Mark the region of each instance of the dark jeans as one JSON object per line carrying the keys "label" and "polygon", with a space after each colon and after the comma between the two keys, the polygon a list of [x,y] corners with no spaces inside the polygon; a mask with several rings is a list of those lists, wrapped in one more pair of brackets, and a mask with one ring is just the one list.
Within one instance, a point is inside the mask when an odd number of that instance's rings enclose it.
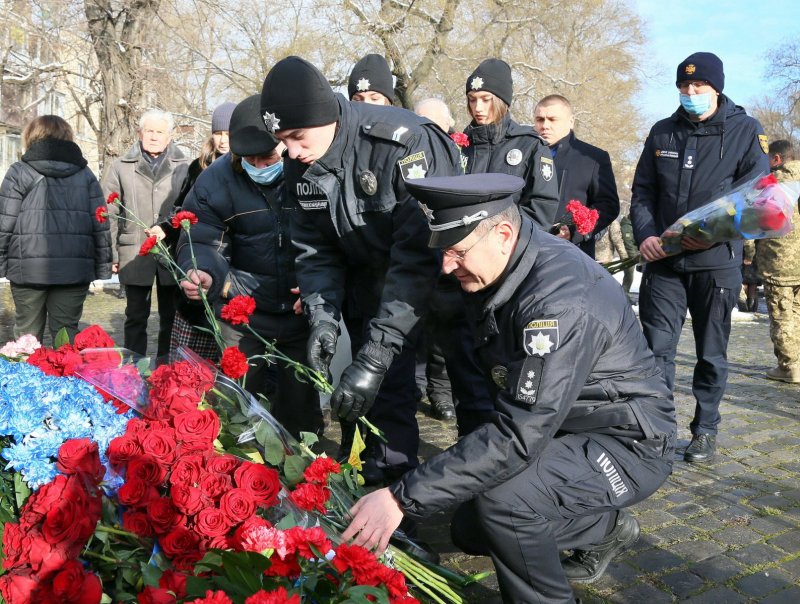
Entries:
{"label": "dark jeans", "polygon": [[[308,383],[297,379],[292,368],[281,362],[267,364],[265,359],[261,358],[252,363],[246,376],[245,389],[260,401],[259,394],[264,395],[270,401],[270,412],[287,431],[299,440],[301,431],[321,434],[324,428],[318,392]],[[292,360],[307,365],[306,348],[309,332],[308,322],[305,316],[282,313],[257,313],[251,317],[251,324],[254,330],[268,341],[273,341],[277,349]],[[223,336],[227,346],[237,346],[248,357],[265,354],[265,345],[245,327],[234,327],[227,323],[221,322]]]}
{"label": "dark jeans", "polygon": [[[125,284],[126,301],[124,331],[124,347],[143,356],[147,355],[147,326],[151,308],[153,287],[148,286],[129,285]],[[178,285],[163,285],[156,283],[159,326],[157,350],[156,356],[160,357],[168,354],[170,347],[170,341],[175,309],[175,296]]]}
{"label": "dark jeans", "polygon": [[674,447],[674,436],[669,440],[636,441],[597,434],[586,433],[568,435],[552,440],[537,459],[519,474],[459,507],[452,520],[451,535],[454,544],[471,555],[490,555],[496,569],[503,602],[549,604],[575,603],[574,595],[560,564],[560,550],[577,548],[588,548],[601,542],[615,522],[618,510],[642,501],[656,491],[670,474]]}
{"label": "dark jeans", "polygon": [[78,324],[82,314],[84,302],[87,296],[89,284],[48,286],[22,286],[11,283],[11,290],[16,312],[14,331],[15,339],[25,334],[32,334],[42,343],[46,322],[54,342],[58,331],[65,327],[72,342],[78,330]]}
{"label": "dark jeans", "polygon": [[727,348],[731,327],[731,313],[741,286],[741,274],[739,268],[687,273],[679,273],[653,262],[645,266],[639,296],[640,319],[645,336],[670,390],[674,388],[677,346],[688,308],[692,318],[692,328],[695,340],[697,362],[694,370],[692,388],[696,401],[695,415],[690,427],[692,434],[716,434],[721,420],[719,405],[725,391],[728,373]]}

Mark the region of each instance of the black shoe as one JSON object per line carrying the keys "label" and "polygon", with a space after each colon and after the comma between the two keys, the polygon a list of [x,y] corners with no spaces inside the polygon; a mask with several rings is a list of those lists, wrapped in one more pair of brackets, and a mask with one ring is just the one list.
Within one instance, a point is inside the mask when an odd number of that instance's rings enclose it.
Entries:
{"label": "black shoe", "polygon": [[628,512],[620,509],[615,527],[601,543],[588,550],[575,550],[572,556],[562,561],[562,566],[567,579],[573,582],[587,584],[592,583],[602,576],[610,562],[620,553],[631,547],[639,537],[640,530],[638,521]]}
{"label": "black shoe", "polygon": [[438,420],[445,421],[450,421],[454,419],[456,415],[455,412],[455,408],[453,403],[449,401],[445,401],[433,400],[431,403],[431,417]]}
{"label": "black shoe", "polygon": [[686,449],[684,455],[684,460],[691,463],[706,462],[714,458],[716,450],[716,436],[708,434],[700,434],[692,436],[692,441]]}

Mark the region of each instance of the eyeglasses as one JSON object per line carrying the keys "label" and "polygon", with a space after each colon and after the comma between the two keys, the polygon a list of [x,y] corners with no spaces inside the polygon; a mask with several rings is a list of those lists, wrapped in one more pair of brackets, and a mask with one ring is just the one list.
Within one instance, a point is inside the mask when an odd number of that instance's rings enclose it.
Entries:
{"label": "eyeglasses", "polygon": [[490,233],[494,230],[494,228],[490,228],[476,241],[468,248],[465,250],[455,250],[448,248],[443,251],[444,256],[462,262],[465,260],[467,254]]}
{"label": "eyeglasses", "polygon": [[695,80],[691,80],[687,81],[683,81],[678,84],[679,90],[684,91],[689,89],[689,87],[693,87],[696,89],[711,85],[707,81]]}

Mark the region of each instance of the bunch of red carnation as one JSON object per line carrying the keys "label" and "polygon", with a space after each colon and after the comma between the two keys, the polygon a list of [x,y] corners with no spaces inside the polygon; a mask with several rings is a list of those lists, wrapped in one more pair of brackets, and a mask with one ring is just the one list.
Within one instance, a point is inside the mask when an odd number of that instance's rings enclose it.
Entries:
{"label": "bunch of red carnation", "polygon": [[143,537],[156,537],[165,554],[178,570],[190,570],[209,548],[227,549],[241,525],[254,517],[258,508],[270,507],[276,503],[281,487],[277,470],[216,452],[212,446],[220,430],[219,418],[213,410],[199,410],[195,408],[160,420],[131,419],[124,435],[111,441],[108,451],[109,460],[113,467],[125,475],[125,481],[118,493],[119,502],[126,507],[123,517],[123,527]]}
{"label": "bunch of red carnation", "polygon": [[104,475],[96,444],[86,439],[65,441],[59,451],[58,468],[63,473],[31,495],[21,510],[18,523],[7,523],[4,528],[3,541],[3,567],[7,572],[0,579],[0,593],[8,604],[23,604],[43,602],[57,602],[87,604],[97,604],[102,598],[102,587],[98,576],[85,570],[77,558],[94,532],[102,511],[101,494],[97,486]]}
{"label": "bunch of red carnation", "polygon": [[330,473],[339,474],[341,470],[341,465],[329,457],[317,457],[304,471],[305,482],[300,483],[290,494],[290,500],[300,508],[309,511],[316,511],[322,514],[326,513],[325,505],[330,497],[330,491],[327,485]]}
{"label": "bunch of red carnation", "polygon": [[579,200],[571,200],[566,207],[567,212],[571,215],[571,223],[575,226],[578,233],[585,236],[591,233],[594,229],[599,217],[598,211],[583,205]]}
{"label": "bunch of red carnation", "polygon": [[385,586],[389,594],[389,599],[392,604],[419,604],[417,600],[408,594],[408,590],[403,573],[388,567],[378,561],[374,553],[362,547],[355,545],[341,544],[335,550],[335,557],[331,560],[334,567],[341,573],[350,573],[356,584],[370,586]]}
{"label": "bunch of red carnation", "polygon": [[[77,367],[84,363],[85,359],[78,353],[86,349],[101,348],[113,348],[115,344],[108,334],[99,325],[91,325],[75,335],[73,344],[65,343],[57,349],[42,346],[37,349],[28,358],[26,362],[39,368],[47,375],[56,376],[73,376]],[[111,365],[114,360],[118,365],[120,361],[120,355],[114,351],[101,355],[96,353],[93,357],[99,361],[102,357],[107,365]]]}

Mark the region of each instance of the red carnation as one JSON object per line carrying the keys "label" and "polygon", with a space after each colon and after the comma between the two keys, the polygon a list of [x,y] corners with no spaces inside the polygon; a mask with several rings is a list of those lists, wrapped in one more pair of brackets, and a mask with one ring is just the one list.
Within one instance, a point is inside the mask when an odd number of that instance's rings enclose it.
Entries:
{"label": "red carnation", "polygon": [[95,212],[95,216],[98,222],[102,224],[106,222],[109,214],[106,208],[101,206],[96,208]]}
{"label": "red carnation", "polygon": [[577,200],[572,200],[566,205],[566,210],[571,214],[572,222],[575,226],[578,233],[585,236],[591,233],[594,229],[599,217],[598,211],[587,207]]}
{"label": "red carnation", "polygon": [[227,348],[223,351],[222,357],[220,362],[220,366],[224,374],[233,379],[238,379],[247,374],[249,368],[247,356],[243,353],[235,345]]}
{"label": "red carnation", "polygon": [[89,348],[112,348],[116,346],[115,342],[101,326],[95,324],[87,327],[78,333],[74,339],[74,347],[79,351]]}
{"label": "red carnation", "polygon": [[149,586],[145,586],[143,590],[137,595],[137,604],[175,604],[176,600],[175,595],[166,588]]}
{"label": "red carnation", "polygon": [[326,484],[330,473],[337,474],[341,472],[341,466],[334,459],[327,457],[318,457],[304,470],[304,477],[307,482],[318,484]]}
{"label": "red carnation", "polygon": [[270,591],[260,590],[252,595],[245,599],[244,604],[302,604],[299,595],[295,594],[290,596],[284,587],[280,587],[275,590]]}
{"label": "red carnation", "polygon": [[302,509],[310,511],[316,510],[323,514],[326,513],[325,503],[329,500],[330,493],[327,487],[309,483],[300,483],[295,490],[290,493],[290,500],[296,505]]}
{"label": "red carnation", "polygon": [[222,591],[213,591],[207,590],[204,598],[200,598],[187,602],[187,604],[232,604],[232,602],[228,596]]}
{"label": "red carnation", "polygon": [[175,229],[182,227],[187,230],[189,229],[190,225],[197,224],[198,220],[197,216],[192,212],[183,210],[176,213],[171,220],[171,224]]}
{"label": "red carnation", "polygon": [[252,297],[239,295],[230,300],[221,310],[221,318],[235,325],[244,324],[249,324],[249,318],[256,309],[256,305],[255,301]]}
{"label": "red carnation", "polygon": [[162,574],[159,580],[159,587],[166,589],[174,593],[178,599],[185,598],[187,594],[186,587],[187,575],[183,573],[179,573],[169,569]]}
{"label": "red carnation", "polygon": [[325,556],[332,548],[332,544],[324,530],[319,526],[306,529],[298,526],[294,526],[284,531],[289,543],[287,549],[296,551],[298,555],[307,559],[312,559],[317,558],[319,554]]}
{"label": "red carnation", "polygon": [[142,245],[138,253],[139,256],[145,256],[149,254],[154,247],[158,241],[158,237],[154,235],[147,238]]}
{"label": "red carnation", "polygon": [[109,205],[113,204],[119,201],[120,197],[118,193],[116,192],[111,192],[108,196],[106,203]]}
{"label": "red carnation", "polygon": [[759,180],[755,186],[755,189],[760,190],[765,188],[769,186],[778,184],[778,181],[776,177],[772,172],[768,175],[763,177]]}
{"label": "red carnation", "polygon": [[456,132],[452,134],[451,133],[450,138],[460,147],[465,148],[470,146],[470,141],[469,136],[464,133],[460,132]]}
{"label": "red carnation", "polygon": [[39,368],[47,375],[56,376],[72,376],[77,368],[82,362],[81,357],[70,344],[64,344],[57,351],[43,346],[37,349],[28,358],[26,362]]}

